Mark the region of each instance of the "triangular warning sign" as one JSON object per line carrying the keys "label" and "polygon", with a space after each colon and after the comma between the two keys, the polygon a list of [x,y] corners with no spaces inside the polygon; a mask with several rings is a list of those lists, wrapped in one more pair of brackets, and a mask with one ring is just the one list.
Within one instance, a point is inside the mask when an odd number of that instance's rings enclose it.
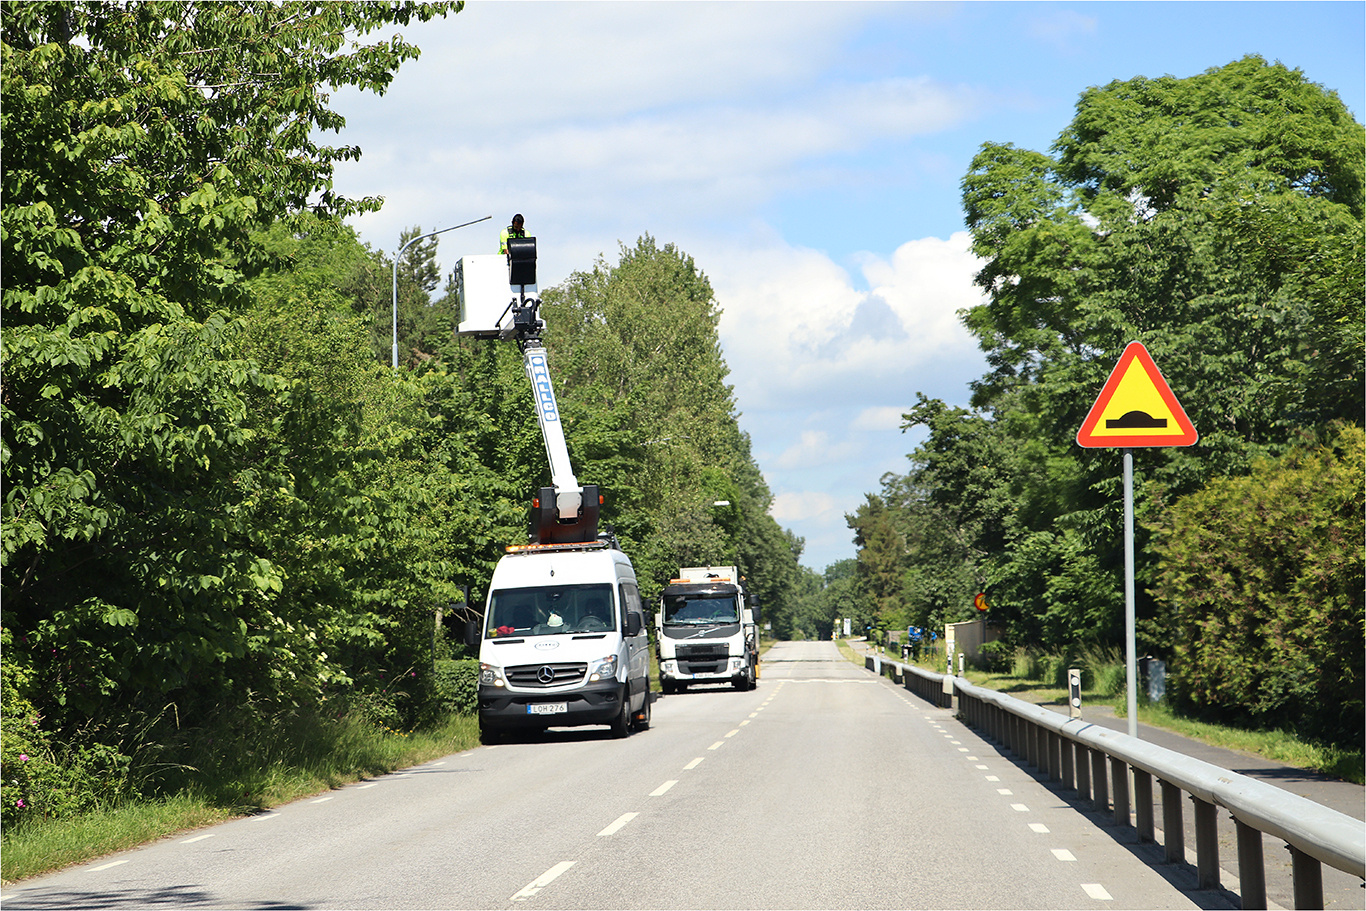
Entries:
{"label": "triangular warning sign", "polygon": [[1086,448],[1124,447],[1190,446],[1198,440],[1198,434],[1144,346],[1138,342],[1130,342],[1075,437],[1079,445]]}

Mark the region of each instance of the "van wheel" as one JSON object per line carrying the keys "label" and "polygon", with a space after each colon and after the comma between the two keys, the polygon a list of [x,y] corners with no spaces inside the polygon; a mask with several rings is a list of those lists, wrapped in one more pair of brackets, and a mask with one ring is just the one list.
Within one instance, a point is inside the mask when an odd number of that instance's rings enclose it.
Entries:
{"label": "van wheel", "polygon": [[492,745],[501,743],[506,740],[506,732],[501,728],[484,721],[481,716],[479,723],[479,732],[481,742],[486,745]]}
{"label": "van wheel", "polygon": [[629,683],[622,688],[620,701],[620,709],[617,716],[611,724],[611,735],[616,738],[627,738],[631,732],[631,715],[629,701]]}
{"label": "van wheel", "polygon": [[641,731],[648,730],[651,722],[651,709],[652,693],[647,689],[644,698],[641,710],[635,722],[635,731]]}

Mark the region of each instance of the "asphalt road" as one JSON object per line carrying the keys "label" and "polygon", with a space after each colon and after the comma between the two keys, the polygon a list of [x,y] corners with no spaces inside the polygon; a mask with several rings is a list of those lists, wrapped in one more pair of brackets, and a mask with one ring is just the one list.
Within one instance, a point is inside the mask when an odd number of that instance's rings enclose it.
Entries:
{"label": "asphalt road", "polygon": [[193,832],[5,889],[5,909],[132,908],[637,908],[1226,908],[1223,895],[1180,891],[1130,850],[943,711],[843,660],[830,642],[778,644],[767,654],[759,689],[744,694],[723,688],[690,690],[655,702],[652,730],[614,741],[604,729],[556,729],[539,739],[477,749],[294,803],[269,813]]}

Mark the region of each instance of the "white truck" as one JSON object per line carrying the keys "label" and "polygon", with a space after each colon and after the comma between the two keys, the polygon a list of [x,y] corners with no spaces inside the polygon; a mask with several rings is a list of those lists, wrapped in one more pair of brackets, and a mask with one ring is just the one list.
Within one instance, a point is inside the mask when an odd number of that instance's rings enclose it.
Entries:
{"label": "white truck", "polygon": [[544,328],[535,287],[535,238],[509,238],[507,255],[467,256],[457,266],[456,283],[460,309],[459,334],[478,338],[515,339],[521,347],[550,466],[552,487],[542,488],[533,502],[531,543],[507,547],[491,578],[483,621],[466,625],[466,642],[479,653],[478,712],[481,735],[486,742],[554,726],[605,724],[620,738],[650,726],[648,626],[632,565],[611,533],[598,534],[600,496],[596,485],[580,485],[572,471],[541,335]]}
{"label": "white truck", "polygon": [[664,588],[656,618],[657,643],[661,688],[665,694],[680,692],[691,684],[728,683],[741,691],[756,687],[759,676],[759,637],[754,602],[748,599],[737,566],[682,567],[679,577],[671,580]]}

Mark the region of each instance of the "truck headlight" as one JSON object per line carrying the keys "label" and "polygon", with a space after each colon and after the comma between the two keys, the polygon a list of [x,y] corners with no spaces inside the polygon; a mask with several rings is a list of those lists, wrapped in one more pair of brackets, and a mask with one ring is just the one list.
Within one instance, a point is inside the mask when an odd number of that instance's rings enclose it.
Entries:
{"label": "truck headlight", "polygon": [[614,655],[599,660],[591,669],[589,678],[590,682],[603,680],[616,677],[618,666],[618,657]]}
{"label": "truck headlight", "polygon": [[744,658],[731,658],[731,671],[739,671],[744,669]]}
{"label": "truck headlight", "polygon": [[507,685],[501,668],[481,662],[480,665],[479,684],[485,686],[503,687]]}
{"label": "truck headlight", "polygon": [[662,669],[664,673],[672,674],[677,672],[677,666],[675,660],[667,660],[662,663]]}

